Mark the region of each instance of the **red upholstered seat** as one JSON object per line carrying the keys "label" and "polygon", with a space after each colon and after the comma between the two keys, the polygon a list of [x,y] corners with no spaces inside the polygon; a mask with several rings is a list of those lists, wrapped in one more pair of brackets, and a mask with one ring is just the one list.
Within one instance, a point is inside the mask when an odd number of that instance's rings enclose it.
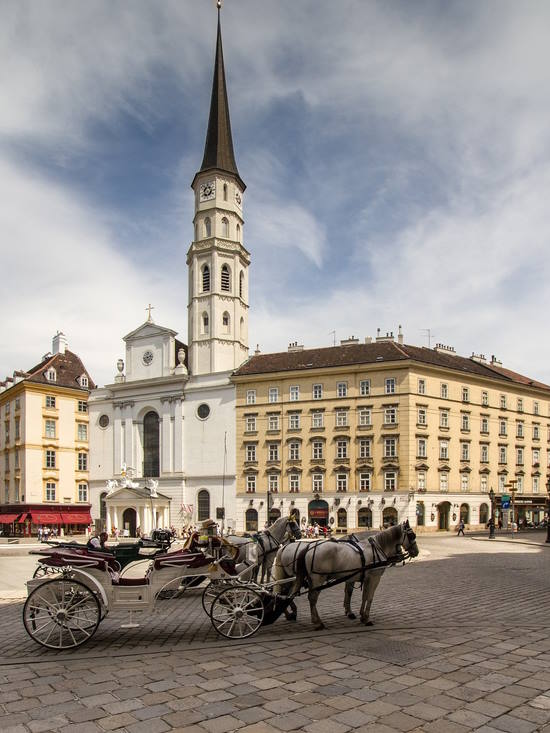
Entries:
{"label": "red upholstered seat", "polygon": [[113,585],[124,586],[143,586],[148,584],[149,580],[148,576],[141,578],[127,578],[125,577],[113,578]]}

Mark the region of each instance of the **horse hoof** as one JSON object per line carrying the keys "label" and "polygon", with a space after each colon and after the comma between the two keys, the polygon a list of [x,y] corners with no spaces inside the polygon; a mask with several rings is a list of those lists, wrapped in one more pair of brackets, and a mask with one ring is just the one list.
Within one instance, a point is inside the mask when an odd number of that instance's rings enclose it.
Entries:
{"label": "horse hoof", "polygon": [[351,612],[347,614],[347,618],[351,620],[355,620],[357,618],[355,614],[352,612]]}
{"label": "horse hoof", "polygon": [[325,629],[325,625],[322,623],[314,626],[314,630],[321,630]]}
{"label": "horse hoof", "polygon": [[374,624],[374,622],[369,620],[363,620],[360,622],[366,626],[373,626]]}
{"label": "horse hoof", "polygon": [[290,614],[286,617],[287,621],[297,622],[297,614],[295,613],[291,614]]}

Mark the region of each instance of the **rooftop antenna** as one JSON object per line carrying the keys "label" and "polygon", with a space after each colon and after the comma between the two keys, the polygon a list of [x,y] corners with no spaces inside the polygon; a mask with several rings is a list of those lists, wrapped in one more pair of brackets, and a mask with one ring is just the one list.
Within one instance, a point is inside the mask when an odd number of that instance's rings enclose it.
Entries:
{"label": "rooftop antenna", "polygon": [[329,335],[333,334],[333,346],[336,346],[336,330],[334,330],[330,332],[329,331]]}
{"label": "rooftop antenna", "polygon": [[431,348],[431,339],[433,335],[431,329],[429,328],[425,328],[427,329],[419,329],[427,336],[428,340],[428,348]]}

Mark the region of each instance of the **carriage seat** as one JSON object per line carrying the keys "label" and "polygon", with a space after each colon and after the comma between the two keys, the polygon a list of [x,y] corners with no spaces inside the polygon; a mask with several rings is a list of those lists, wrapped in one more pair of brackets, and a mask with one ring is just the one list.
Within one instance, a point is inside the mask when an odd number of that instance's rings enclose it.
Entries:
{"label": "carriage seat", "polygon": [[187,550],[182,550],[175,552],[156,555],[154,559],[154,568],[157,570],[167,567],[174,567],[179,566],[191,568],[199,568],[211,564],[213,558],[201,552],[191,552]]}
{"label": "carriage seat", "polygon": [[145,577],[137,578],[115,577],[116,573],[112,578],[113,585],[122,586],[144,586],[149,584],[149,577],[147,574]]}

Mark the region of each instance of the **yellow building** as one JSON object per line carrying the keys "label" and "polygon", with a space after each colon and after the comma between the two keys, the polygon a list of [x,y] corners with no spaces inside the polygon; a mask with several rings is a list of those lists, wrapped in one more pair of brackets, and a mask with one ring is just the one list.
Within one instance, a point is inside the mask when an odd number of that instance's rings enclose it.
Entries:
{"label": "yellow building", "polygon": [[88,393],[94,385],[79,357],[68,350],[65,336],[59,332],[54,338],[52,353],[44,356],[38,365],[26,372],[17,372],[0,384],[0,527],[4,534],[35,534],[40,526],[61,532],[82,529],[90,523],[88,486]]}
{"label": "yellow building", "polygon": [[515,498],[515,520],[536,522],[544,518],[546,475],[550,462],[550,387],[505,369],[494,357],[489,363],[482,356],[460,357],[451,348],[438,345],[433,349],[404,345],[401,334],[396,342],[391,335],[362,343],[352,338],[335,347],[309,350],[292,343],[287,352],[255,355],[235,372],[237,425],[237,530],[253,530],[267,522],[269,504],[271,519],[294,510],[303,524],[317,522],[343,532],[366,527],[378,528],[405,519],[428,530],[452,529],[462,517],[468,527],[486,526],[491,514],[489,490],[496,492],[495,513],[506,524],[512,517],[504,508],[507,494]]}

